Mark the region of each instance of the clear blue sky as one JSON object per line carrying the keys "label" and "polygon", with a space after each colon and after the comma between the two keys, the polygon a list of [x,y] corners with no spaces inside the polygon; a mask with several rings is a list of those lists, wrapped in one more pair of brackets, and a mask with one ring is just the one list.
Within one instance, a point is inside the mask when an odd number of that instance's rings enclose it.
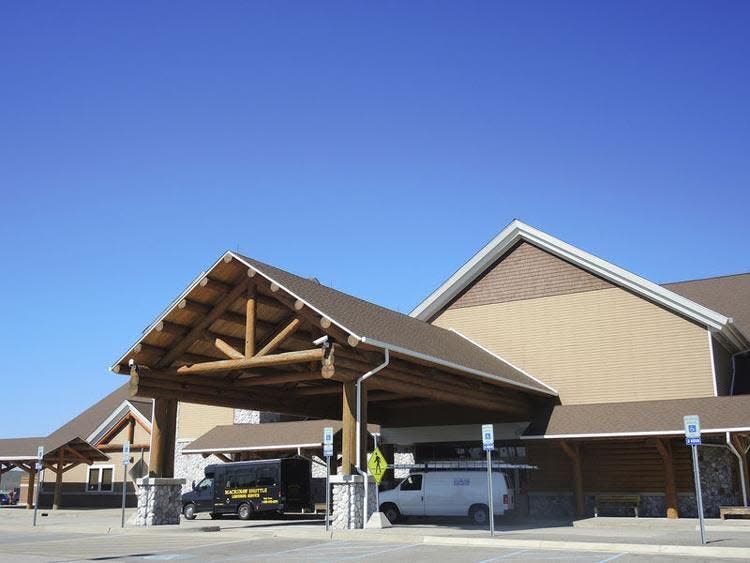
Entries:
{"label": "clear blue sky", "polygon": [[750,238],[750,2],[514,2],[162,2],[5,2],[0,11],[0,297],[0,374],[2,381],[0,436],[44,435],[126,380],[106,370],[185,284],[227,249],[235,249],[384,305],[407,312],[515,216],[659,283],[750,270],[747,242]]}

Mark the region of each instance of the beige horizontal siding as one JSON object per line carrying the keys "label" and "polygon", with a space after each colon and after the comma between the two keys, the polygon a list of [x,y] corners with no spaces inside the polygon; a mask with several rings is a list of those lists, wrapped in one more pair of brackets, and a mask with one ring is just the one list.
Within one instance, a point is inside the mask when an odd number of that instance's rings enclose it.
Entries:
{"label": "beige horizontal siding", "polygon": [[177,439],[195,439],[204,434],[217,425],[221,425],[232,424],[234,420],[234,412],[232,408],[195,404],[179,402],[178,421]]}
{"label": "beige horizontal siding", "polygon": [[458,308],[511,301],[610,288],[612,284],[537,247],[526,242],[522,242],[491,267],[456,299],[448,308]]}
{"label": "beige horizontal siding", "polygon": [[619,288],[600,290],[446,310],[434,321],[437,325],[457,330],[532,374],[557,390],[564,404],[574,404],[713,396],[711,360],[706,329]]}

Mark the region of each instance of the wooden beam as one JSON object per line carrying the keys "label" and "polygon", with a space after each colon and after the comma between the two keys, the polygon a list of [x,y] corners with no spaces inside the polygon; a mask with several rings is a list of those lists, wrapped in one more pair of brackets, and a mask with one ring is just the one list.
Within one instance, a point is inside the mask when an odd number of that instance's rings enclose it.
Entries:
{"label": "wooden beam", "polygon": [[[750,494],[750,468],[748,468],[748,458],[747,454],[750,447],[750,439],[741,435],[736,433],[730,434],[730,439],[735,448],[742,457],[743,459],[743,465],[742,472],[739,476],[740,479],[744,480],[749,496]],[[740,487],[739,496],[742,497],[742,487]],[[744,504],[744,499],[742,499]]]}
{"label": "wooden beam", "polygon": [[28,473],[27,501],[27,509],[33,508],[34,502],[34,491],[36,475],[36,470],[26,472]]}
{"label": "wooden beam", "polygon": [[284,326],[273,336],[267,341],[257,353],[256,356],[263,356],[269,354],[274,351],[293,334],[295,333],[302,323],[301,319],[295,317]]}
{"label": "wooden beam", "polygon": [[321,375],[319,371],[312,371],[308,372],[300,372],[260,375],[244,379],[239,378],[237,386],[242,388],[249,387],[267,386],[316,380],[321,380]]}
{"label": "wooden beam", "polygon": [[232,359],[243,359],[245,356],[221,338],[215,338],[213,342],[214,346],[229,358]]}
{"label": "wooden beam", "polygon": [[244,354],[246,358],[251,358],[255,356],[256,346],[256,327],[257,305],[256,296],[257,298],[257,288],[254,282],[247,285],[246,316]]}
{"label": "wooden beam", "polygon": [[193,327],[177,344],[173,346],[167,354],[157,363],[157,367],[169,366],[175,360],[185,353],[195,340],[199,338],[203,331],[216,321],[246,290],[247,282],[246,280],[239,283],[227,294],[201,319]]}
{"label": "wooden beam", "polygon": [[661,438],[657,438],[655,442],[657,449],[663,460],[665,475],[665,494],[666,514],[667,518],[675,519],[679,518],[677,493],[676,489],[673,459],[671,444],[670,439]]}
{"label": "wooden beam", "polygon": [[73,448],[69,446],[64,446],[62,449],[72,457],[77,459],[81,462],[87,464],[91,464],[91,459],[89,459]]}
{"label": "wooden beam", "polygon": [[258,357],[253,357],[242,359],[221,360],[212,362],[206,362],[189,366],[183,366],[176,369],[174,373],[187,375],[194,374],[201,374],[224,373],[230,371],[237,370],[250,369],[256,367],[276,366],[319,361],[323,360],[323,350],[319,348],[283,353]]}
{"label": "wooden beam", "polygon": [[136,418],[131,413],[128,423],[128,440],[131,445],[134,444],[134,439],[136,422]]}
{"label": "wooden beam", "polygon": [[226,463],[230,463],[233,461],[232,460],[222,453],[216,453],[212,454],[214,455],[222,461]]}
{"label": "wooden beam", "polygon": [[152,432],[149,475],[155,477],[173,477],[174,471],[174,453],[176,437],[176,425],[177,401],[173,399],[161,398],[155,398],[153,408]]}
{"label": "wooden beam", "polygon": [[584,511],[583,479],[582,474],[582,462],[581,458],[580,447],[577,442],[571,444],[563,440],[560,445],[564,452],[571,460],[573,467],[574,486],[576,505],[576,514],[577,518],[582,518]]}
{"label": "wooden beam", "polygon": [[222,294],[230,292],[233,287],[232,285],[210,278],[206,276],[199,282],[199,286],[215,292]]}
{"label": "wooden beam", "polygon": [[[107,444],[105,445],[99,446],[96,448],[105,453],[112,452],[122,452],[122,444]],[[150,449],[150,445],[148,443],[138,444],[131,442],[131,450],[133,451],[143,449],[148,451]]]}

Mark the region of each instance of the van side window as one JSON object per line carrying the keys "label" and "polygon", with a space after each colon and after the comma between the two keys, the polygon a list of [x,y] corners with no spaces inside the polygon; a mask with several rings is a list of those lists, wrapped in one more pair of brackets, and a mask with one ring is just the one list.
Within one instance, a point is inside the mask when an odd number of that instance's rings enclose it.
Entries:
{"label": "van side window", "polygon": [[417,491],[421,490],[422,486],[422,475],[411,475],[405,479],[400,486],[400,490],[405,491]]}
{"label": "van side window", "polygon": [[255,486],[255,471],[247,471],[237,475],[237,487],[251,487]]}
{"label": "van side window", "polygon": [[263,487],[266,486],[272,486],[276,485],[276,472],[275,468],[269,467],[264,468],[259,468],[257,474],[257,486]]}

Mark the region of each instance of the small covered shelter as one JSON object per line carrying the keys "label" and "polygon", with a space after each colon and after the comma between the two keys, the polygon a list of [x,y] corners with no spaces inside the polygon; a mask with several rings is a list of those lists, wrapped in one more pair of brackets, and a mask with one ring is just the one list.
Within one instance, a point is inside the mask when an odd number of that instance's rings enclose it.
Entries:
{"label": "small covered shelter", "polygon": [[[56,476],[53,503],[53,509],[59,508],[60,504],[63,474],[81,464],[90,465],[98,461],[107,461],[108,456],[79,436],[58,436],[52,435],[45,438],[35,437],[4,439],[0,440],[0,471],[5,472],[17,467],[28,474],[27,501],[27,508],[31,508],[34,504],[34,495],[35,483],[38,472],[36,465],[39,461],[42,469],[49,469],[54,472]],[[37,454],[40,447],[44,448],[44,455],[40,461]]]}

